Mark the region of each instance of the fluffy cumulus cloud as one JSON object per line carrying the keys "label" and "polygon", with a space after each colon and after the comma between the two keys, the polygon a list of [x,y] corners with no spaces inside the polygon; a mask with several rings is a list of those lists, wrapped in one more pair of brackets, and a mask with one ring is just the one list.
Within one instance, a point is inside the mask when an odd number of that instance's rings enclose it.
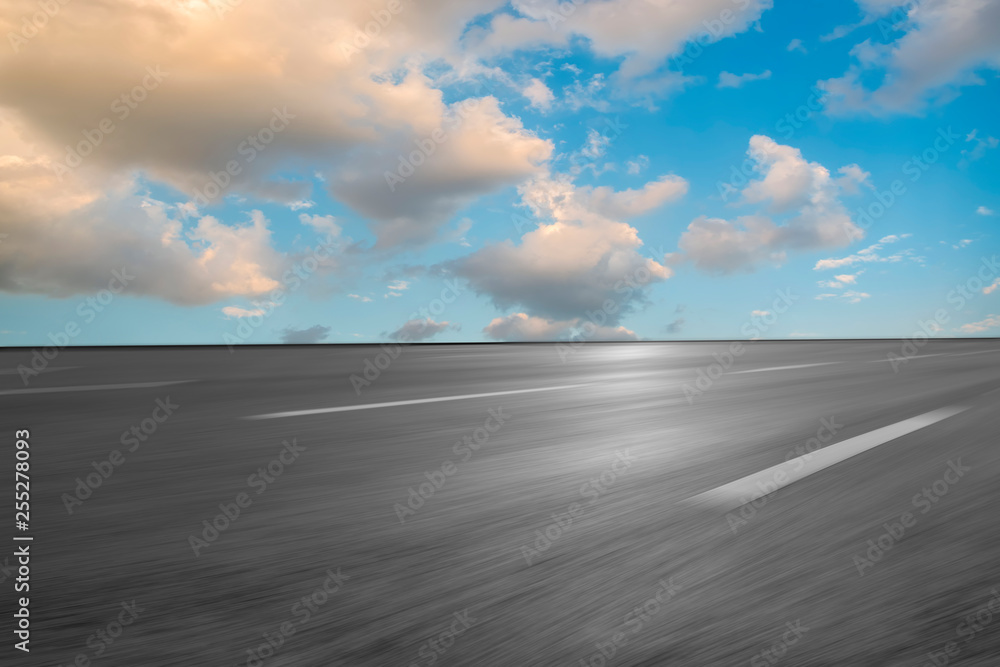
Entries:
{"label": "fluffy cumulus cloud", "polygon": [[380,246],[393,246],[405,243],[422,243],[433,239],[443,223],[476,197],[506,185],[516,184],[533,175],[541,173],[553,150],[553,144],[524,129],[520,121],[503,114],[496,98],[489,96],[458,102],[441,110],[441,123],[418,136],[403,132],[395,142],[384,138],[385,146],[377,151],[367,150],[339,172],[333,189],[336,195],[372,221]]}
{"label": "fluffy cumulus cloud", "polygon": [[210,215],[185,220],[174,207],[142,193],[132,177],[121,175],[102,179],[89,176],[61,180],[53,171],[51,157],[33,152],[19,140],[13,140],[7,124],[8,132],[0,131],[0,171],[4,176],[0,191],[0,216],[7,237],[0,246],[0,290],[63,297],[95,292],[108,287],[116,272],[124,275],[125,290],[132,295],[155,297],[181,305],[199,305],[235,297],[257,297],[281,286],[280,279],[289,261],[272,248],[269,221],[257,210],[227,224]]}
{"label": "fluffy cumulus cloud", "polygon": [[539,221],[537,228],[524,234],[518,244],[510,241],[488,245],[467,257],[445,264],[445,268],[468,280],[475,292],[489,296],[500,309],[520,307],[528,317],[547,318],[553,325],[603,311],[601,319],[593,318],[596,325],[617,325],[620,318],[642,303],[649,285],[668,279],[672,272],[657,260],[644,256],[640,251],[643,244],[635,227],[609,215],[633,216],[648,212],[684,193],[687,185],[677,177],[667,176],[650,183],[641,189],[616,192],[604,188],[578,187],[569,179],[547,176],[530,181],[520,188],[523,201]]}
{"label": "fluffy cumulus cloud", "polygon": [[[692,221],[678,242],[679,251],[670,258],[675,263],[690,261],[700,270],[722,274],[753,271],[761,264],[782,264],[790,251],[803,251],[844,246],[863,237],[863,231],[852,220],[840,197],[857,190],[856,186],[867,178],[867,173],[853,165],[840,171],[842,177],[834,179],[826,167],[806,160],[797,148],[780,144],[762,134],[750,138],[748,153],[760,177],[749,182],[741,193],[741,203],[758,205],[758,212],[731,220],[702,216]],[[776,216],[784,218],[779,225]]]}
{"label": "fluffy cumulus cloud", "polygon": [[[429,240],[457,209],[474,197],[537,175],[553,148],[501,111],[493,96],[473,96],[474,104],[445,103],[440,85],[423,74],[427,62],[448,62],[461,79],[464,65],[457,45],[470,19],[501,7],[500,0],[424,3],[418,11],[407,3],[369,38],[361,32],[384,3],[356,0],[334,3],[308,0],[290,5],[274,0],[237,4],[151,0],[117,0],[96,13],[88,6],[69,3],[45,27],[45,35],[0,52],[0,213],[10,240],[0,248],[0,289],[63,296],[104,287],[111,271],[125,265],[143,268],[130,290],[182,304],[204,303],[232,296],[255,296],[275,286],[284,257],[273,249],[266,221],[256,216],[250,225],[212,215],[211,206],[230,196],[303,208],[315,187],[323,187],[367,217],[382,247]],[[384,177],[420,147],[427,147],[423,166],[393,191]],[[0,20],[3,34],[19,32],[19,17],[38,11],[34,0],[12,0]],[[147,197],[150,183],[181,195],[173,201],[155,201]],[[309,218],[319,235],[323,215]]]}
{"label": "fluffy cumulus cloud", "polygon": [[418,342],[427,340],[447,330],[459,330],[459,325],[447,321],[441,322],[437,322],[429,317],[424,319],[415,319],[407,321],[397,330],[389,334],[390,339],[399,341]]}
{"label": "fluffy cumulus cloud", "polygon": [[876,22],[883,41],[864,40],[851,50],[853,62],[843,76],[819,82],[828,94],[827,110],[833,114],[868,113],[878,115],[922,112],[929,104],[948,101],[965,85],[981,85],[984,81],[978,73],[984,70],[1000,70],[1000,4],[992,0],[923,0],[917,3],[905,3],[892,0],[858,0],[868,15],[866,22]]}

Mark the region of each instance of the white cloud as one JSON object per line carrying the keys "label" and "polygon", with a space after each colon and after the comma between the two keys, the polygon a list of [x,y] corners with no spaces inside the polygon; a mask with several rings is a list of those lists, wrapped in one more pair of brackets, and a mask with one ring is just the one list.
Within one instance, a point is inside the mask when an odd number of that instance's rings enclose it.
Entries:
{"label": "white cloud", "polygon": [[[864,235],[851,218],[838,196],[844,191],[844,179],[834,180],[827,169],[818,163],[806,161],[797,148],[779,144],[762,134],[750,138],[748,153],[762,177],[749,183],[742,192],[742,202],[761,204],[769,214],[789,216],[785,224],[777,224],[770,216],[761,214],[741,216],[732,221],[702,216],[692,221],[678,242],[680,252],[671,257],[672,262],[692,261],[700,269],[715,273],[748,272],[763,263],[781,265],[790,251],[844,246]],[[848,170],[844,177],[858,179],[860,171]]]}
{"label": "white cloud", "polygon": [[817,295],[814,299],[819,300],[839,299],[847,301],[849,303],[857,303],[864,299],[870,298],[870,294],[863,292],[851,291],[847,291],[840,294],[834,294],[828,293]]}
{"label": "white cloud", "polygon": [[[980,68],[1000,70],[1000,3],[984,0],[924,0],[910,5],[904,21],[896,27],[886,13],[903,3],[887,0],[863,0],[860,4],[869,13],[868,24],[877,18],[880,31],[886,37],[898,28],[905,31],[904,35],[886,45],[868,40],[856,45],[851,51],[854,61],[843,76],[818,83],[830,94],[826,110],[835,115],[862,112],[878,115],[921,112],[930,104],[945,102],[956,96],[961,86],[984,84],[975,71]],[[873,88],[867,81],[878,81]]]}
{"label": "white cloud", "polygon": [[870,173],[863,170],[856,164],[852,164],[841,167],[837,172],[843,175],[836,182],[846,194],[857,194],[860,190],[859,185],[865,185],[874,190],[874,186],[870,183]]}
{"label": "white cloud", "polygon": [[[492,96],[464,103],[457,102],[449,107],[443,129],[446,140],[439,143],[431,139],[435,128],[416,138],[409,134],[385,139],[387,147],[382,151],[357,160],[340,171],[333,189],[340,199],[371,219],[373,228],[378,237],[377,247],[390,247],[408,243],[423,243],[434,239],[440,228],[459,209],[477,197],[543,172],[553,150],[553,144],[524,129],[520,120],[503,115],[496,98]],[[393,181],[391,189],[386,174],[399,173],[409,174],[402,183]],[[411,171],[399,165],[414,162],[410,156],[415,156],[423,162]],[[414,140],[433,147],[433,152],[419,150]]]}
{"label": "white cloud", "polygon": [[861,272],[857,274],[843,274],[834,276],[834,280],[821,281],[817,282],[819,286],[831,289],[841,289],[848,285],[856,284],[857,277]]}
{"label": "white cloud", "polygon": [[228,306],[223,308],[221,312],[228,318],[245,318],[255,316],[262,316],[267,312],[263,309],[257,308],[251,310],[233,306]]}
{"label": "white cloud", "polygon": [[991,209],[984,206],[979,206],[976,210],[976,214],[983,216],[992,216],[996,213]]}
{"label": "white cloud", "polygon": [[532,78],[530,83],[522,91],[522,95],[529,100],[531,106],[544,110],[549,110],[554,99],[554,94],[543,81],[537,78]]}
{"label": "white cloud", "polygon": [[[123,0],[110,4],[100,18],[74,3],[60,9],[60,20],[47,24],[45,48],[0,51],[0,170],[20,172],[0,187],[0,209],[13,226],[34,228],[20,243],[17,251],[28,258],[65,244],[59,237],[107,238],[105,250],[85,260],[102,271],[150,252],[147,268],[173,262],[173,277],[139,282],[144,293],[172,300],[212,301],[213,290],[181,297],[185,284],[197,290],[199,266],[183,267],[181,242],[190,241],[188,220],[204,217],[190,200],[152,205],[167,211],[183,211],[184,219],[148,222],[139,205],[141,183],[164,185],[191,198],[233,161],[241,170],[223,190],[236,201],[273,200],[297,211],[315,206],[310,193],[317,179],[367,218],[382,247],[431,240],[454,212],[473,197],[515,184],[540,171],[553,148],[500,111],[495,99],[487,95],[463,119],[455,104],[445,104],[439,82],[423,74],[426,62],[447,62],[452,76],[472,78],[486,69],[464,66],[457,47],[471,20],[500,8],[500,0],[428,4],[392,17],[392,28],[372,38],[368,47],[350,54],[345,48],[371,18],[371,2],[303,0],[292,7],[276,0],[255,1],[252,11],[231,11],[221,21],[212,3]],[[23,271],[15,255],[0,253],[0,289],[61,295],[95,289],[95,280],[73,280],[67,274],[89,272],[82,258],[67,262],[55,255],[63,270]],[[389,192],[383,173],[439,128],[450,134],[425,166],[394,193]],[[56,187],[41,181],[54,182],[56,164],[103,116],[114,120],[115,129]],[[163,79],[125,119],[110,112],[108,103],[134,88],[157,63],[162,63]],[[38,9],[33,0],[10,0],[7,16],[29,15]],[[265,148],[251,150],[247,139],[269,132]],[[269,128],[276,108],[287,121],[279,132]],[[155,242],[165,234],[174,240],[162,251]],[[261,247],[258,260],[270,251],[279,265],[280,254]],[[42,209],[30,206],[33,198],[46,200]],[[256,262],[265,273],[271,264]],[[120,44],[120,34],[134,36]],[[218,285],[237,285],[227,278]]]}
{"label": "white cloud", "polygon": [[915,260],[920,259],[913,256],[912,250],[903,251],[886,257],[877,254],[886,245],[895,243],[912,235],[904,234],[902,235],[889,235],[882,238],[879,242],[860,250],[856,253],[842,258],[830,258],[819,260],[814,267],[814,270],[827,270],[867,263],[886,262],[898,262],[905,258],[909,258]]}
{"label": "white cloud", "polygon": [[754,310],[750,312],[752,317],[765,317],[771,315],[771,311],[765,310]]}
{"label": "white cloud", "polygon": [[955,243],[957,244],[952,245],[953,249],[961,249],[966,247],[973,242],[971,239],[963,239]]}
{"label": "white cloud", "polygon": [[808,52],[801,39],[797,38],[793,38],[789,43],[785,49],[790,52],[794,51],[798,51],[804,54]]}
{"label": "white cloud", "polygon": [[356,294],[348,294],[347,296],[352,299],[358,300],[364,303],[369,303],[373,300],[369,297]]}
{"label": "white cloud", "polygon": [[1000,286],[1000,278],[997,278],[992,284],[985,287],[982,289],[983,294],[989,294],[997,290]]}
{"label": "white cloud", "polygon": [[595,327],[591,328],[584,325],[577,324],[577,336],[574,337],[575,340],[581,339],[589,341],[635,341],[639,340],[639,336],[633,331],[621,325],[612,327],[608,326]]}
{"label": "white cloud", "polygon": [[[661,264],[640,254],[642,243],[635,228],[610,216],[614,214],[635,215],[648,211],[681,194],[686,187],[682,178],[666,177],[650,183],[640,190],[616,192],[606,188],[577,187],[568,179],[547,176],[530,181],[519,189],[523,200],[537,219],[547,221],[522,236],[519,245],[509,241],[489,245],[466,257],[445,264],[446,268],[469,280],[476,293],[489,295],[499,308],[520,306],[528,316],[557,321],[566,321],[586,316],[586,312],[602,309],[607,300],[614,301],[616,312],[608,314],[608,325],[615,325],[620,317],[642,303],[649,284],[669,279],[671,271]],[[627,288],[621,287],[627,279],[641,283]]]}
{"label": "white cloud", "polygon": [[628,189],[621,191],[614,191],[610,187],[604,186],[594,188],[587,186],[576,189],[575,195],[581,204],[592,207],[596,211],[609,218],[626,219],[644,214],[656,209],[664,204],[682,198],[688,192],[688,184],[686,180],[674,175],[665,175],[654,181],[650,181],[640,189]]}
{"label": "white cloud", "polygon": [[488,337],[496,340],[513,341],[550,341],[566,338],[577,320],[552,320],[541,317],[533,317],[523,313],[514,313],[508,316],[495,318],[482,331]]}
{"label": "white cloud", "polygon": [[387,285],[388,293],[384,294],[384,298],[393,297],[400,297],[403,291],[407,290],[409,287],[409,281],[397,280],[391,282]]}
{"label": "white cloud", "polygon": [[[547,46],[566,47],[574,36],[585,37],[592,53],[602,58],[624,58],[612,78],[617,90],[645,96],[657,96],[683,85],[684,77],[676,72],[662,72],[661,68],[670,57],[681,53],[691,39],[697,38],[703,45],[746,31],[772,4],[772,0],[748,0],[735,4],[730,0],[702,0],[698,2],[635,2],[631,0],[611,0],[565,4],[559,0],[516,0],[511,4],[520,16],[503,13],[494,16],[488,28],[470,31],[465,41],[482,57],[492,57],[523,48]],[[714,26],[711,32],[705,30],[708,25]],[[728,21],[719,20],[724,13]]]}
{"label": "white cloud", "polygon": [[967,149],[961,151],[962,158],[959,163],[959,167],[966,167],[972,162],[982,159],[985,155],[987,150],[994,149],[1000,144],[1000,140],[991,136],[984,138],[978,137],[978,129],[973,129],[966,137],[966,142],[974,142],[973,148]]}
{"label": "white cloud", "polygon": [[1000,315],[989,315],[986,319],[976,322],[963,325],[957,330],[965,333],[979,333],[993,329],[1000,328]]}
{"label": "white cloud", "polygon": [[741,88],[744,84],[755,81],[770,79],[772,74],[770,70],[766,70],[758,74],[748,73],[740,75],[733,74],[725,71],[720,72],[718,81],[716,87],[720,89],[727,88]]}
{"label": "white cloud", "polygon": [[630,160],[626,162],[627,172],[630,175],[636,175],[649,166],[650,162],[648,156],[640,155],[634,160]]}

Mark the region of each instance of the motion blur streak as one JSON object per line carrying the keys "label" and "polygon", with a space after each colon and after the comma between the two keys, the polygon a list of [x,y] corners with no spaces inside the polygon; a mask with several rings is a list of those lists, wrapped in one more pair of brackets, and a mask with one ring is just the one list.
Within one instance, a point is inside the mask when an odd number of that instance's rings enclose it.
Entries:
{"label": "motion blur streak", "polygon": [[[357,397],[348,379],[374,351],[368,347],[130,349],[65,349],[61,372],[34,377],[32,389],[199,380],[163,387],[1,396],[1,419],[8,452],[16,429],[30,429],[32,493],[31,655],[3,646],[3,665],[71,664],[82,653],[97,666],[258,665],[269,667],[359,665],[591,665],[742,665],[781,655],[782,666],[922,665],[957,641],[951,664],[987,667],[1000,655],[1000,633],[980,619],[981,632],[955,635],[1000,584],[1000,534],[996,529],[1000,368],[1000,341],[934,341],[897,371],[877,361],[899,348],[899,341],[751,343],[735,364],[689,405],[681,389],[729,343],[587,343],[564,363],[553,345],[417,345],[406,348],[386,375]],[[859,437],[953,405],[968,408],[819,470],[743,508],[738,532],[717,507],[691,507],[683,501],[790,461],[833,418],[837,427],[815,455]],[[149,416],[151,402],[166,392],[179,409],[70,516],[59,497],[115,450],[130,426]],[[472,394],[493,396],[251,422],[245,416]],[[98,658],[86,641],[134,599],[143,613]],[[187,540],[221,505],[239,516],[196,559]],[[490,409],[512,417],[465,463],[452,446],[483,425]],[[446,477],[420,509],[402,524],[392,509],[414,490]],[[554,523],[553,514],[567,527],[528,566],[519,549]],[[281,442],[297,442],[305,452],[295,465],[274,463]],[[330,571],[350,576],[336,595],[316,592]],[[632,457],[628,473],[604,481],[620,450]],[[261,471],[277,480],[258,496],[246,480]],[[15,369],[25,350],[0,351],[0,368]],[[0,393],[22,387],[17,374],[0,374]],[[958,465],[963,475],[942,494],[939,481]],[[668,600],[651,603],[663,581],[677,586]],[[596,481],[604,491],[593,504],[580,498]],[[297,623],[296,605],[315,607],[307,622]],[[530,393],[500,393],[567,385],[587,386]],[[12,596],[4,595],[0,612],[10,620]],[[573,502],[582,506],[569,525],[563,517]],[[857,555],[874,563],[858,576]],[[466,627],[453,619],[465,609],[472,616]],[[916,519],[896,528],[907,511]]]}

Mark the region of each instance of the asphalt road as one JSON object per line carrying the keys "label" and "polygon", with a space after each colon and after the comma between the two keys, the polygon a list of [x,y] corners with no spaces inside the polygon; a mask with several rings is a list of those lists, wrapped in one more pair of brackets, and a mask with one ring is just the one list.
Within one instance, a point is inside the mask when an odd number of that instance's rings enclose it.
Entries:
{"label": "asphalt road", "polygon": [[[393,360],[377,347],[126,349],[65,349],[25,383],[16,367],[31,364],[31,350],[0,350],[0,417],[8,478],[13,480],[15,430],[30,430],[30,529],[7,533],[30,537],[31,653],[13,649],[14,574],[2,572],[3,665],[93,665],[151,666],[520,665],[662,665],[917,666],[932,663],[992,667],[1000,656],[1000,537],[996,513],[1000,491],[1000,341],[932,341],[906,362],[888,362],[888,353],[904,356],[900,341],[751,343],[729,359],[729,343],[534,345],[405,346]],[[820,459],[828,465],[746,505],[732,483],[788,461],[801,472]],[[838,461],[851,447],[864,450]]]}

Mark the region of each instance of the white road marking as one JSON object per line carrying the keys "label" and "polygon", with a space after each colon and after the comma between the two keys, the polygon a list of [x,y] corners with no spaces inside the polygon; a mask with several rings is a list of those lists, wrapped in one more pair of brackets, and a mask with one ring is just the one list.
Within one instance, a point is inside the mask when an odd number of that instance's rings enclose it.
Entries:
{"label": "white road marking", "polygon": [[887,358],[885,359],[869,360],[869,363],[883,363],[903,360],[903,361],[926,358],[941,356],[952,356],[954,353],[933,353],[935,354],[930,354],[906,357],[902,357],[893,359]]}
{"label": "white road marking", "polygon": [[367,404],[343,406],[272,413],[250,416],[243,418],[249,420],[258,420],[331,413],[412,405],[489,397],[568,389],[589,386],[589,383],[558,386],[461,395]]}
{"label": "white road marking", "polygon": [[955,353],[950,356],[964,356],[980,354],[987,353],[996,352],[1000,351],[1000,349],[992,349],[994,350],[977,351],[973,352],[959,353]]}
{"label": "white road marking", "polygon": [[828,446],[695,496],[685,501],[691,503],[707,502],[723,506],[726,511],[739,507],[746,503],[768,495],[806,477],[854,456],[965,411],[969,406],[950,406],[908,419]]}
{"label": "white road marking", "polygon": [[765,368],[740,371],[735,371],[728,374],[735,374],[752,373],[770,371],[796,369],[801,368],[821,366],[842,363],[844,362],[821,362],[823,363],[818,363],[794,365],[777,367],[769,367]]}
{"label": "white road marking", "polygon": [[192,382],[197,380],[181,380],[175,381],[136,383],[79,386],[25,389],[8,390],[0,391],[0,396],[7,395],[41,394],[46,393],[78,392],[83,391],[97,391],[131,389],[159,387]]}

